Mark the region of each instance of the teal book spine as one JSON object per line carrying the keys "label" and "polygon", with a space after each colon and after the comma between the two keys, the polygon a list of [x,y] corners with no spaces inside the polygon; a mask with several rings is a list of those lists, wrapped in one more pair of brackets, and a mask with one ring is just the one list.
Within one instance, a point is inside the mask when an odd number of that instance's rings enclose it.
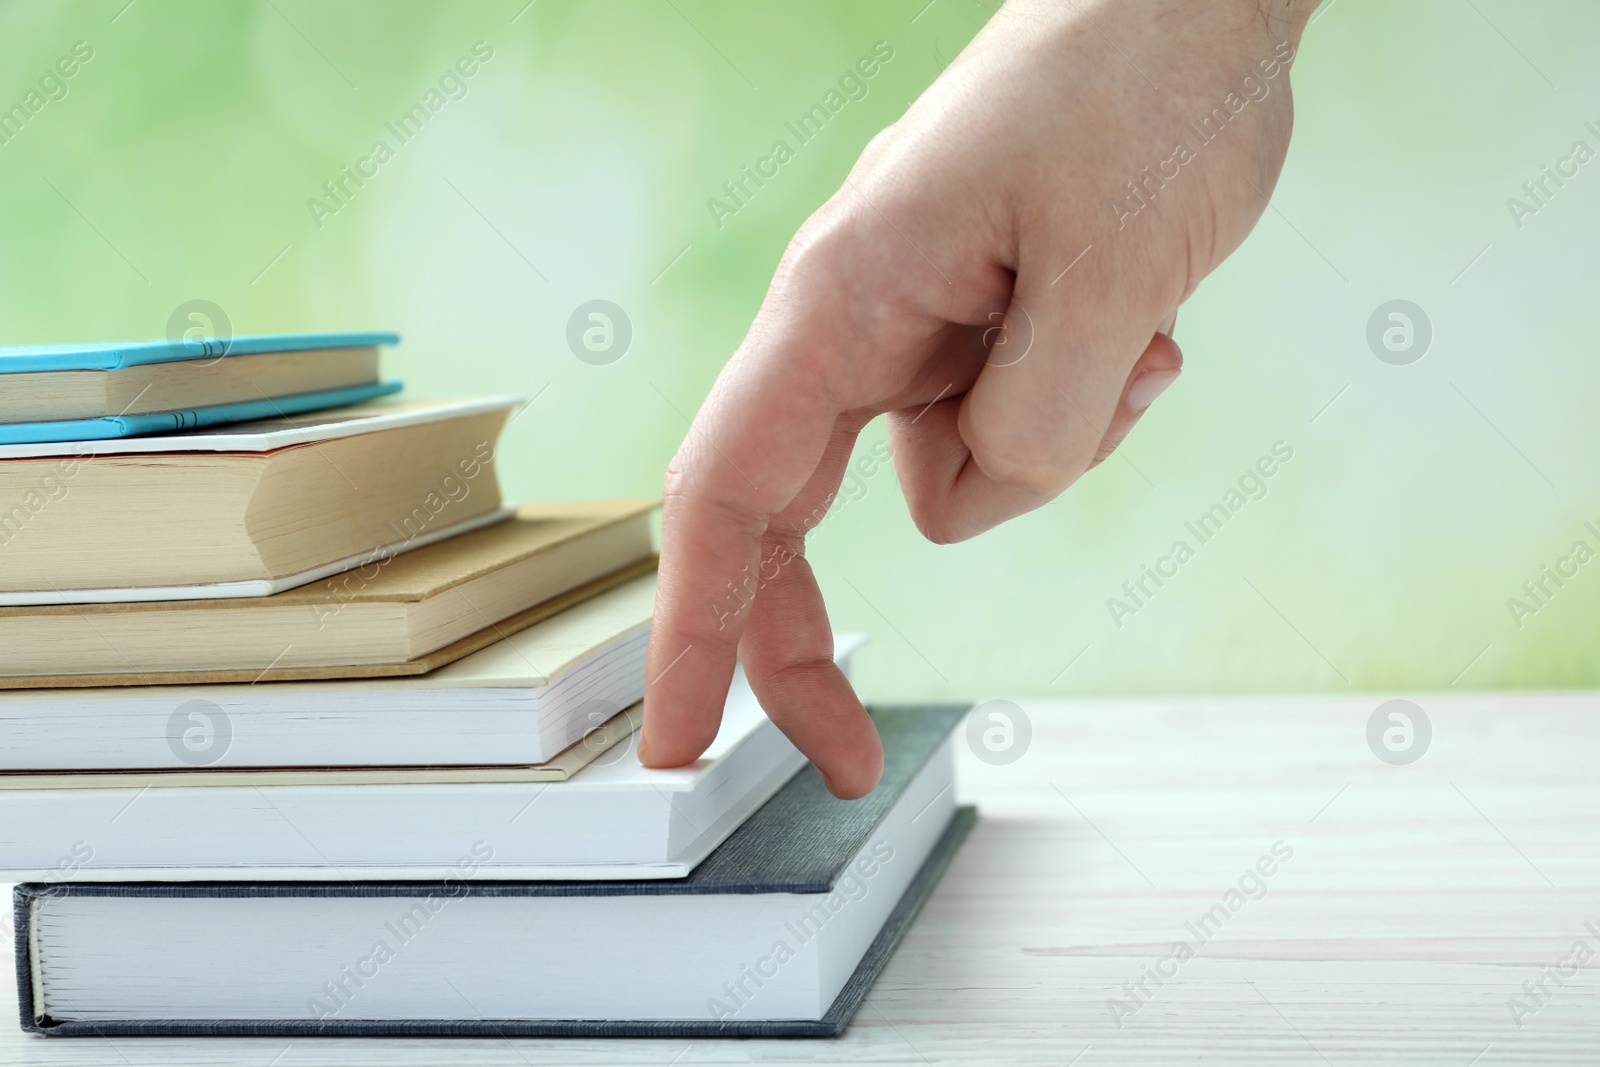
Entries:
{"label": "teal book spine", "polygon": [[102,440],[175,432],[211,426],[251,421],[344,406],[399,392],[403,383],[392,380],[366,385],[176,411],[73,420],[0,424],[0,445]]}
{"label": "teal book spine", "polygon": [[124,343],[49,345],[0,348],[0,374],[84,370],[110,371],[153,363],[216,359],[220,357],[281,352],[393,345],[399,342],[398,334],[391,332],[333,332],[242,336],[233,338],[196,340],[179,339]]}

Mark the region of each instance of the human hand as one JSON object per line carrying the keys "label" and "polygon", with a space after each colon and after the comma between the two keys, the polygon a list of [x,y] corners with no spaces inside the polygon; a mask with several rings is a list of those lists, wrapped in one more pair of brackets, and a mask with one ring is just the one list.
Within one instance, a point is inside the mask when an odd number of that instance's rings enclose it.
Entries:
{"label": "human hand", "polygon": [[882,748],[870,719],[832,659],[832,632],[803,541],[830,506],[861,427],[887,412],[896,472],[917,527],[935,543],[959,541],[1049,502],[1112,451],[1181,368],[1182,356],[1168,335],[1175,310],[1246,236],[1262,213],[1283,163],[1293,122],[1288,69],[1314,0],[1011,0],[905,115],[870,143],[839,192],[806,222],[789,247],[747,338],[723,370],[667,473],[659,588],[649,655],[641,760],[668,767],[696,759],[715,737],[737,654],[763,707],[842,798],[864,795],[882,775]]}

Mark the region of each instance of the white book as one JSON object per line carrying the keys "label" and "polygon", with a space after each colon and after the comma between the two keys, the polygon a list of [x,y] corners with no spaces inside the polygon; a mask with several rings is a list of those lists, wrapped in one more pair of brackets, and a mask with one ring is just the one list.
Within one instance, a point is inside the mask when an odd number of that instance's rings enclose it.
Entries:
{"label": "white book", "polygon": [[646,648],[657,579],[652,573],[611,589],[454,663],[419,677],[246,684],[0,690],[0,771],[117,770],[272,767],[473,766],[538,764],[581,740],[586,733],[643,697]]}
{"label": "white book", "polygon": [[[0,880],[169,881],[373,880],[443,878],[476,850],[493,848],[478,877],[493,879],[574,880],[677,878],[685,875],[804,764],[804,757],[767,718],[742,674],[737,674],[725,706],[720,732],[702,759],[678,769],[645,769],[631,744],[619,744],[564,782],[524,783],[233,786],[52,789],[0,789]],[[834,655],[843,668],[859,639],[838,638]]]}

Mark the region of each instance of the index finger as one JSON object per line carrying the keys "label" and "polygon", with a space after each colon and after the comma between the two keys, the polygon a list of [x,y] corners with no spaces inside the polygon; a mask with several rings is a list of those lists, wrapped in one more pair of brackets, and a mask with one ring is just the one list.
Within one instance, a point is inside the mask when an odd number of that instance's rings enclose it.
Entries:
{"label": "index finger", "polygon": [[638,753],[648,766],[677,766],[697,758],[715,737],[757,585],[762,536],[771,517],[791,502],[810,480],[827,447],[842,407],[812,360],[835,340],[822,335],[828,317],[785,313],[779,323],[757,323],[746,342],[722,372],[667,472],[658,591],[646,669],[645,718]]}

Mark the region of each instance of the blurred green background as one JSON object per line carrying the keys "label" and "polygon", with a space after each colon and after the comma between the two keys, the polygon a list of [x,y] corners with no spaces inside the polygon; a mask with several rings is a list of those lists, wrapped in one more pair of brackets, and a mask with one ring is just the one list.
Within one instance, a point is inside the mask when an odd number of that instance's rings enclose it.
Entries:
{"label": "blurred green background", "polygon": [[[1311,26],[1294,73],[1298,133],[1272,207],[1247,245],[1201,288],[1179,318],[1188,369],[1114,458],[1053,505],[967,544],[937,548],[918,539],[890,472],[863,479],[812,540],[836,628],[873,633],[857,677],[868,697],[938,698],[1158,691],[1416,690],[1593,686],[1600,675],[1600,561],[1529,602],[1521,587],[1600,530],[1595,323],[1600,160],[1586,164],[1519,226],[1506,201],[1583,141],[1600,150],[1600,6],[1579,0],[1333,0]],[[503,443],[502,479],[510,499],[652,495],[690,417],[749,323],[789,234],[839,183],[871,134],[897,118],[992,12],[973,0],[722,2],[707,0],[512,0],[472,3],[94,1],[0,6],[0,109],[22,101],[80,40],[93,53],[0,148],[0,344],[162,336],[176,307],[203,298],[224,308],[236,332],[394,328],[405,338],[388,365],[419,397],[514,391],[540,396]],[[855,100],[733,216],[716,221],[706,202],[881,40],[895,55]],[[626,308],[635,335],[623,359],[600,367],[576,360],[564,341],[569,315],[592,298]],[[1367,343],[1368,318],[1394,298],[1415,302],[1433,326],[1427,355],[1405,366],[1380,361]],[[1205,545],[1185,529],[1279,441],[1294,455]],[[405,144],[387,130],[480,42],[492,53]],[[1107,601],[1184,537],[1196,555],[1132,614],[1115,619]],[[307,203],[384,138],[394,152],[335,212],[316,218]],[[884,439],[881,422],[863,435],[863,453]],[[1513,618],[1512,596],[1539,610]]]}

